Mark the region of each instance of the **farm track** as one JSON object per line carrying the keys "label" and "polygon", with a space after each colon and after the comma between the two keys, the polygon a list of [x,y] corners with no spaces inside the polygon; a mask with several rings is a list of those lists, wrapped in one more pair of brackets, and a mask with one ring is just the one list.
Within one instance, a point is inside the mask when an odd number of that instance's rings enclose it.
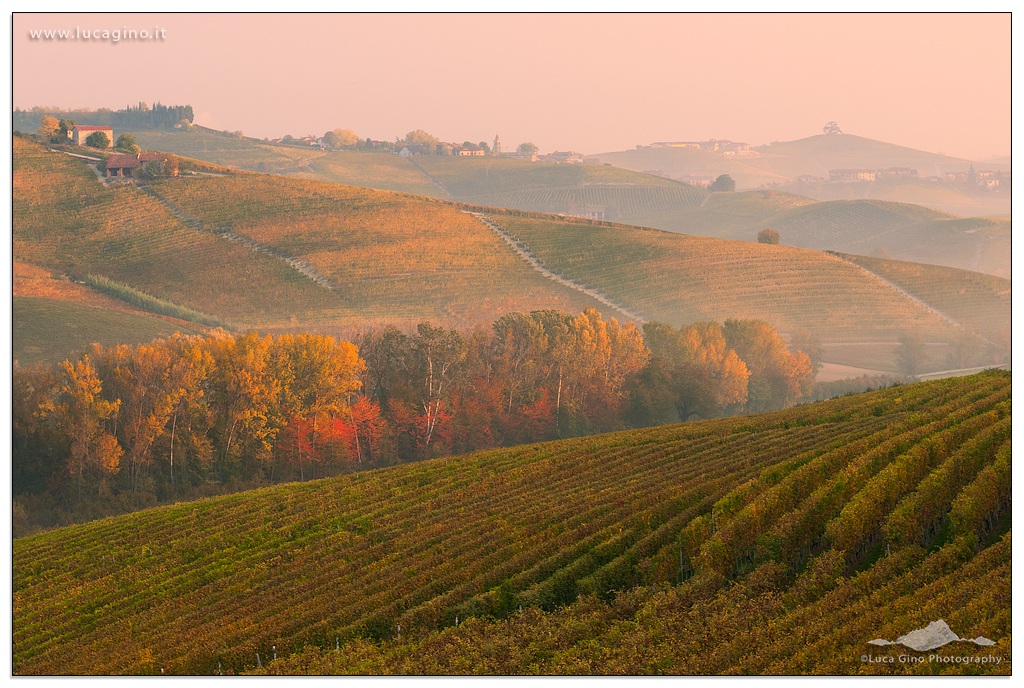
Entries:
{"label": "farm track", "polygon": [[332,291],[335,287],[333,282],[305,260],[284,253],[277,249],[239,234],[225,227],[206,227],[203,223],[188,215],[173,203],[146,185],[141,188],[168,208],[172,214],[188,226],[198,231],[208,231],[218,236],[243,245],[255,252],[261,252],[286,263],[295,270],[318,285]]}
{"label": "farm track", "polygon": [[947,323],[957,328],[963,329],[964,325],[947,314],[932,306],[897,284],[859,264],[844,258],[836,253],[831,251],[827,251],[828,254],[833,256],[858,268],[875,279],[876,279]]}
{"label": "farm track", "polygon": [[433,176],[421,166],[410,156],[408,159],[411,164],[417,169],[435,186],[442,191],[443,195],[442,198],[449,199],[454,198],[448,190],[446,186],[439,180]]}
{"label": "farm track", "polygon": [[534,269],[549,279],[580,292],[618,311],[630,320],[642,326],[647,320],[643,316],[613,301],[607,296],[598,290],[588,287],[569,278],[558,274],[546,267],[541,260],[531,253],[528,247],[495,222],[480,213],[464,211],[481,221],[493,231],[502,239],[522,258]]}

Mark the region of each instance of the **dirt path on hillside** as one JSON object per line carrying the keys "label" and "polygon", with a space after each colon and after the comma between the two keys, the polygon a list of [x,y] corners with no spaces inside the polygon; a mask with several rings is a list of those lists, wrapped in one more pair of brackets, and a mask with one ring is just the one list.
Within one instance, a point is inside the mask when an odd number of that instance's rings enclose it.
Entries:
{"label": "dirt path on hillside", "polygon": [[434,177],[423,168],[411,156],[407,158],[411,164],[415,167],[424,175],[425,175],[430,182],[444,193],[444,198],[449,199],[453,199],[453,197],[444,184]]}
{"label": "dirt path on hillside", "polygon": [[841,256],[833,252],[826,252],[834,257],[859,269],[882,283],[898,292],[921,307],[954,327],[964,329],[964,325],[947,314],[932,306],[900,286],[884,277],[855,262],[847,260]]}
{"label": "dirt path on hillside", "polygon": [[146,185],[142,190],[155,198],[168,208],[172,214],[188,226],[198,231],[208,231],[223,238],[241,244],[253,251],[263,253],[286,263],[292,268],[318,285],[329,290],[334,290],[334,283],[309,263],[303,259],[288,255],[273,247],[256,241],[248,237],[236,233],[225,227],[207,227],[201,222],[189,216],[176,205]]}
{"label": "dirt path on hillside", "polygon": [[571,279],[558,274],[545,266],[541,260],[531,253],[526,245],[510,234],[505,229],[489,218],[479,213],[467,211],[463,211],[481,221],[503,240],[524,260],[535,270],[551,280],[582,293],[618,311],[627,318],[642,326],[647,321],[644,317],[629,309],[616,303],[599,291],[579,283]]}

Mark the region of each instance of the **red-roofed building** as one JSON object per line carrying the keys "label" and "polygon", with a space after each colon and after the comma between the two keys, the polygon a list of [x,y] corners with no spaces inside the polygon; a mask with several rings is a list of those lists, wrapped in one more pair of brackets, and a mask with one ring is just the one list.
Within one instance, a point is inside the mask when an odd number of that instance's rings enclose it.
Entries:
{"label": "red-roofed building", "polygon": [[112,127],[104,126],[76,125],[73,130],[72,135],[72,142],[77,146],[85,146],[87,138],[92,134],[98,132],[102,132],[106,134],[108,139],[108,148],[112,148],[114,144],[114,133]]}
{"label": "red-roofed building", "polygon": [[167,159],[165,155],[157,153],[144,153],[138,156],[126,154],[115,154],[108,157],[106,164],[106,177],[132,177],[136,169],[149,162],[165,163]]}

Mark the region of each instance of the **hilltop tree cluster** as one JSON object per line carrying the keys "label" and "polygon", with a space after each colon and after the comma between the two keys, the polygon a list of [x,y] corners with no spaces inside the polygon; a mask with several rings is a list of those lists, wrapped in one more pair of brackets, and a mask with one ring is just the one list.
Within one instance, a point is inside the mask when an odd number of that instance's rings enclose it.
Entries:
{"label": "hilltop tree cluster", "polygon": [[148,506],[159,501],[234,490],[274,482],[298,480],[493,447],[787,406],[808,393],[813,370],[806,353],[790,352],[772,327],[754,320],[696,324],[679,328],[649,322],[643,332],[589,309],[576,316],[557,311],[508,314],[486,328],[467,333],[423,323],[411,334],[390,326],[366,331],[353,344],[322,335],[218,335],[204,338],[179,336],[138,346],[93,347],[89,354],[53,368],[43,365],[14,371],[14,491],[22,508],[41,526]]}
{"label": "hilltop tree cluster", "polygon": [[25,131],[38,130],[45,118],[59,119],[86,124],[101,126],[110,126],[117,130],[132,129],[139,130],[174,129],[181,124],[194,122],[194,113],[191,105],[167,106],[157,103],[151,106],[143,101],[134,106],[129,105],[122,109],[116,110],[105,108],[94,110],[71,110],[47,107],[35,107],[30,110],[14,110],[13,115],[13,125],[15,129]]}

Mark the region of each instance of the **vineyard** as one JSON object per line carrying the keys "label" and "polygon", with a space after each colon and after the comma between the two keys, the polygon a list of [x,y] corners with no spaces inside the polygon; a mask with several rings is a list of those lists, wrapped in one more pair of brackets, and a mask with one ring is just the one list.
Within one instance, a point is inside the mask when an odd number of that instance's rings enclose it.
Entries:
{"label": "vineyard", "polygon": [[[406,328],[426,320],[465,328],[492,321],[509,312],[549,308],[575,313],[599,303],[534,269],[482,223],[461,211],[460,204],[397,193],[268,175],[191,176],[157,181],[144,188],[102,186],[84,163],[15,139],[14,188],[14,258],[79,280],[91,275],[139,291],[166,305],[164,312],[199,312],[239,329],[315,330],[344,336],[365,325],[389,323]],[[909,329],[931,342],[957,342],[960,330],[850,264],[821,253],[587,222],[491,213],[547,269],[587,289],[597,290],[641,317],[680,324],[702,320],[765,319],[788,334],[802,328],[834,342],[894,341]],[[698,192],[691,187],[648,175],[652,186],[623,186],[623,171],[601,165],[536,165],[513,160],[489,159],[471,162],[493,166],[491,184],[526,174],[536,182],[584,183],[571,193],[620,193],[634,204]],[[723,218],[732,210],[755,217],[771,208],[810,209],[796,197],[761,192],[735,195],[738,205],[719,200],[732,194],[713,194],[708,203]],[[472,161],[438,158],[421,164],[470,190],[469,173],[451,171]],[[1004,303],[995,297],[981,312],[999,313]],[[869,367],[858,357],[830,362]]]}
{"label": "vineyard", "polygon": [[535,189],[478,195],[460,200],[489,206],[513,208],[567,215],[596,216],[600,219],[641,224],[641,218],[663,214],[678,214],[698,205],[703,194],[693,187],[682,185],[677,187],[614,185],[589,185],[580,187]]}
{"label": "vineyard", "polygon": [[216,131],[193,125],[189,130],[153,131],[140,131],[135,134],[138,144],[146,149],[164,151],[233,168],[255,170],[276,166],[287,167],[302,163],[318,154],[316,150],[294,146],[272,146],[251,138],[235,136],[228,133]]}
{"label": "vineyard", "polygon": [[278,261],[185,225],[155,198],[133,187],[110,188],[99,184],[91,171],[82,163],[60,154],[50,153],[24,140],[14,139],[14,256],[19,260],[46,267],[52,271],[81,279],[90,274],[105,277],[177,305],[215,315],[238,326],[252,327],[289,320],[294,315],[326,307],[323,291]]}
{"label": "vineyard", "polygon": [[[133,187],[104,188],[83,163],[15,138],[14,251],[16,259],[81,279],[90,274],[118,282],[170,303],[217,317],[239,328],[343,327],[381,321],[405,326],[429,319],[464,326],[490,321],[508,312],[553,307],[575,312],[596,303],[537,274],[508,251],[485,226],[453,208],[394,193],[260,175],[182,178],[151,185],[149,194]],[[282,255],[305,259],[337,283],[335,290],[322,288],[293,267]],[[223,228],[276,249],[277,255],[257,251],[216,233]]]}
{"label": "vineyard", "polygon": [[82,354],[94,342],[109,345],[120,343],[137,343],[168,336],[178,331],[190,334],[194,331],[181,322],[170,322],[146,315],[129,313],[67,301],[15,296],[13,300],[13,318],[17,325],[13,331],[13,359],[22,365],[43,361],[54,363]]}
{"label": "vineyard", "polygon": [[446,198],[446,194],[419,169],[406,159],[392,153],[355,151],[332,151],[310,160],[302,167],[282,172],[293,176],[355,186],[397,191]]}
{"label": "vineyard", "polygon": [[804,327],[825,339],[859,341],[881,338],[892,340],[905,328],[915,328],[931,337],[950,340],[954,329],[896,291],[871,278],[857,268],[827,254],[785,247],[694,237],[651,230],[590,227],[580,224],[494,216],[494,220],[516,237],[550,269],[616,297],[624,305],[644,313],[648,318],[676,324],[733,317],[765,319],[784,332]]}
{"label": "vineyard", "polygon": [[[13,559],[14,674],[227,672],[264,668],[285,673],[856,673],[932,671],[1009,673],[1010,375],[989,374],[892,388],[754,417],[723,419],[483,452],[149,510],[15,540]],[[985,635],[997,644],[968,652],[1005,658],[1001,665],[862,665],[860,654],[898,653],[864,645],[869,638],[894,638],[942,617],[965,639]]]}
{"label": "vineyard", "polygon": [[1007,277],[1010,272],[1009,249],[1010,221],[990,218],[955,218],[918,205],[877,200],[841,200],[821,202],[777,190],[760,190],[723,194],[713,194],[699,207],[641,215],[628,220],[636,224],[709,237],[754,241],[760,230],[768,226],[779,232],[784,245],[823,250],[835,250],[865,255],[886,254],[899,259],[966,269]]}
{"label": "vineyard", "polygon": [[840,257],[857,264],[912,293],[923,301],[988,338],[1008,341],[1010,327],[1011,284],[1009,280],[981,273],[921,264],[844,254]]}
{"label": "vineyard", "polygon": [[376,313],[382,321],[402,324],[434,319],[466,326],[493,319],[508,312],[548,308],[576,310],[595,304],[591,299],[542,277],[510,252],[486,226],[453,207],[402,194],[271,176],[253,175],[182,181],[177,180],[151,185],[156,194],[205,227],[227,227],[234,233],[304,261],[331,280],[337,310],[317,316],[316,321],[365,323]]}
{"label": "vineyard", "polygon": [[469,159],[454,159],[439,157],[417,159],[416,165],[427,173],[455,199],[472,204],[571,215],[599,216],[603,219],[637,223],[640,218],[659,213],[680,213],[699,205],[706,196],[705,192],[687,184],[647,174],[642,174],[608,166],[582,165],[562,165],[542,162],[534,163],[505,158]]}

